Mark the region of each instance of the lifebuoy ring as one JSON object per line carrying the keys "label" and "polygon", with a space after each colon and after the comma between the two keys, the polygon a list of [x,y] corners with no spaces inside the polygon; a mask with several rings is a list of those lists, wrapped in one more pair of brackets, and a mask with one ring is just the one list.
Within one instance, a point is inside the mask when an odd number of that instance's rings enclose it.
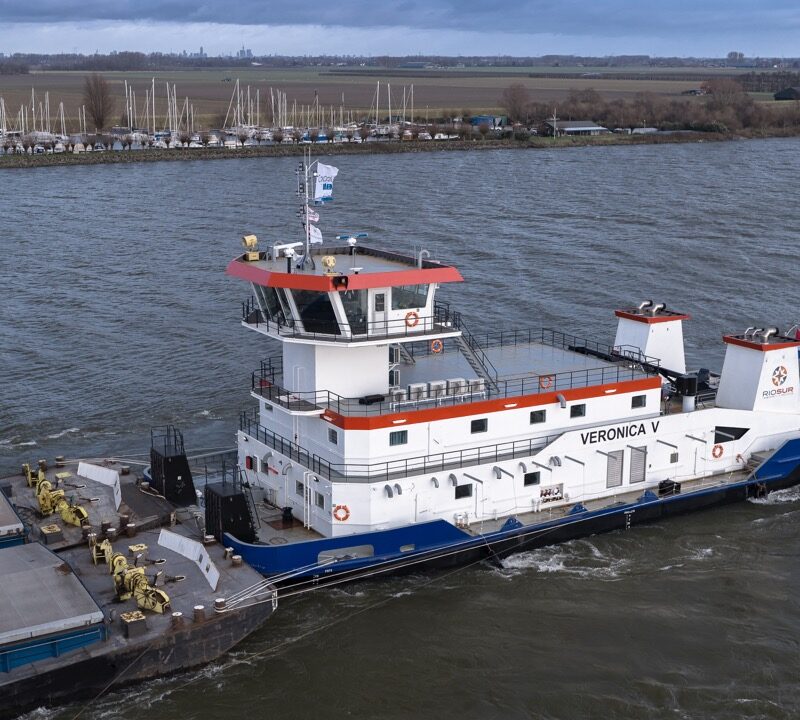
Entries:
{"label": "lifebuoy ring", "polygon": [[434,339],[431,343],[431,351],[436,354],[442,353],[443,349],[443,341],[440,339]]}
{"label": "lifebuoy ring", "polygon": [[350,516],[350,512],[348,506],[344,505],[335,505],[333,512],[333,516],[337,521],[344,522],[348,520]]}
{"label": "lifebuoy ring", "polygon": [[724,447],[720,444],[715,444],[712,449],[712,456],[716,459],[721,458],[724,452]]}
{"label": "lifebuoy ring", "polygon": [[550,388],[553,383],[553,375],[543,375],[539,377],[539,387],[544,390]]}
{"label": "lifebuoy ring", "polygon": [[418,313],[414,311],[411,311],[406,314],[405,319],[405,323],[407,327],[412,328],[416,326],[419,322],[419,317]]}

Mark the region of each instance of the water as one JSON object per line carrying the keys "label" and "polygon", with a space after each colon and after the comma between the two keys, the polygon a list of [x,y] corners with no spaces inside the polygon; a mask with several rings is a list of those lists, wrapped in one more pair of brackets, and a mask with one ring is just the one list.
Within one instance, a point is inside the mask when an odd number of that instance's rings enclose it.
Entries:
{"label": "water", "polygon": [[[263,631],[212,667],[108,695],[83,711],[81,718],[177,717],[201,720],[249,716],[359,718],[447,717],[628,720],[642,718],[797,718],[799,711],[800,492],[790,490],[756,502],[514,556],[500,568],[481,563],[449,574],[431,573],[355,585],[286,602]],[[0,175],[0,277],[4,283],[0,311],[0,468],[10,470],[39,457],[146,453],[151,424],[180,424],[192,449],[232,444],[238,411],[249,404],[249,373],[272,348],[237,322],[248,289],[222,272],[247,231],[268,243],[296,239],[293,159],[258,159],[7,171]],[[336,203],[323,209],[323,232],[366,231],[382,245],[403,249],[423,246],[460,267],[467,284],[443,288],[441,296],[458,304],[475,328],[552,327],[608,342],[614,340],[613,308],[651,298],[692,314],[685,328],[689,366],[722,367],[721,332],[798,321],[794,290],[800,217],[796,196],[800,140],[538,151],[496,151],[337,158]],[[30,718],[72,718],[84,705],[34,713]]]}

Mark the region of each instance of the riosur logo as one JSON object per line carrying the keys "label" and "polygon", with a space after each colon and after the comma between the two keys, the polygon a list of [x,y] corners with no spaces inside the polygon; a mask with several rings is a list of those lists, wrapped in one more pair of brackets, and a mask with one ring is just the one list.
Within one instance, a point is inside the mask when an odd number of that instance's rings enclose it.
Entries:
{"label": "riosur logo", "polygon": [[783,366],[777,366],[773,372],[772,377],[772,382],[774,386],[778,387],[784,385],[788,374],[787,369]]}

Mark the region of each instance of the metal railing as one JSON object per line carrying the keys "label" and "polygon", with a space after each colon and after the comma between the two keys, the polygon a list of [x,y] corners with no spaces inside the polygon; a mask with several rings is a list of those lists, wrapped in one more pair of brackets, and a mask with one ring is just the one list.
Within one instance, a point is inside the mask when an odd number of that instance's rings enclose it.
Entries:
{"label": "metal railing", "polygon": [[303,448],[299,445],[269,430],[258,423],[257,419],[243,412],[240,417],[240,430],[290,459],[303,465],[313,472],[335,482],[372,482],[387,481],[414,475],[442,472],[481,464],[511,460],[531,456],[561,436],[557,434],[520,441],[514,441],[429,455],[393,460],[377,463],[333,463]]}

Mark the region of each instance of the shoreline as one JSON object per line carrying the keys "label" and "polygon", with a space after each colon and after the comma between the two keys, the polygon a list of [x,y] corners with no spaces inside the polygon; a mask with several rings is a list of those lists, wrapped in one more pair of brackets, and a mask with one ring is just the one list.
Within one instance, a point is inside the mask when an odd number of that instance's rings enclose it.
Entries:
{"label": "shoreline", "polygon": [[783,134],[778,133],[750,136],[688,131],[679,133],[659,135],[611,135],[559,137],[533,137],[523,141],[507,139],[431,141],[397,141],[309,145],[305,144],[251,146],[237,149],[219,148],[184,148],[165,150],[117,150],[113,151],[32,155],[18,154],[0,155],[0,170],[78,165],[117,164],[148,162],[173,162],[197,160],[219,160],[241,158],[301,156],[307,147],[311,147],[316,155],[324,156],[426,152],[475,151],[505,149],[532,150],[540,149],[601,146],[644,145],[709,142],[720,142],[736,140],[793,137],[795,133]]}

